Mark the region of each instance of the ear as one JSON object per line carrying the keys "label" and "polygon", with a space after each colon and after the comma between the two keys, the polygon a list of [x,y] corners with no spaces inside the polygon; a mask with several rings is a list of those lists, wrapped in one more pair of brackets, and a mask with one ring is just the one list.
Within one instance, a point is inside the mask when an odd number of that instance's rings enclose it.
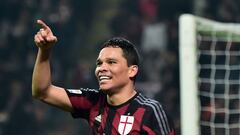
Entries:
{"label": "ear", "polygon": [[136,76],[138,72],[138,66],[136,65],[131,65],[129,68],[129,78],[132,78]]}

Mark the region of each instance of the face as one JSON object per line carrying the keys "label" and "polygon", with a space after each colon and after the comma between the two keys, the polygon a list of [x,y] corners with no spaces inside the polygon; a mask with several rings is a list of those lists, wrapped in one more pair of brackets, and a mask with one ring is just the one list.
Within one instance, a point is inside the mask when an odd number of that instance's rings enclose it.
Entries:
{"label": "face", "polygon": [[101,90],[105,91],[110,90],[114,90],[123,88],[129,84],[129,83],[133,83],[130,78],[136,75],[137,72],[136,67],[137,66],[129,66],[127,65],[127,61],[123,56],[123,52],[121,48],[105,47],[107,48],[103,48],[100,52],[96,62],[96,67],[95,74],[99,82],[99,86]]}

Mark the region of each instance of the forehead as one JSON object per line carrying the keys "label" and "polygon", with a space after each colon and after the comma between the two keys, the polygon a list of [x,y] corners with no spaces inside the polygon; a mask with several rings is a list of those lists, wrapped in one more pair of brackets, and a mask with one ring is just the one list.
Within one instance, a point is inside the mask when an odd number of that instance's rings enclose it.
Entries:
{"label": "forehead", "polygon": [[123,52],[121,48],[117,47],[107,47],[105,48],[104,48],[101,50],[99,54],[98,59],[111,58],[125,58],[123,56]]}

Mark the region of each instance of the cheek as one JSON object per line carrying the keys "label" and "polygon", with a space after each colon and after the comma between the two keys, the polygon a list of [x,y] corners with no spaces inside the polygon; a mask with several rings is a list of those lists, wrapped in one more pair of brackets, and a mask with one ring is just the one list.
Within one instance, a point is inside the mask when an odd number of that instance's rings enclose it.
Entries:
{"label": "cheek", "polygon": [[120,79],[124,79],[124,80],[128,78],[128,74],[127,70],[120,70],[122,69],[119,70],[114,73],[116,73],[116,77],[117,75]]}

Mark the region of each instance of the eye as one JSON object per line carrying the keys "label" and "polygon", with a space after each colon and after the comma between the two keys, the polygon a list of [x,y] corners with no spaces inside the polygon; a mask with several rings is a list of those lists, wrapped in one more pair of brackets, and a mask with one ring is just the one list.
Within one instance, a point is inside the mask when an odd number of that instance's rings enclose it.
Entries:
{"label": "eye", "polygon": [[99,66],[103,63],[101,61],[96,61],[96,66]]}
{"label": "eye", "polygon": [[116,63],[117,62],[113,60],[109,60],[108,63],[109,64],[111,65]]}

